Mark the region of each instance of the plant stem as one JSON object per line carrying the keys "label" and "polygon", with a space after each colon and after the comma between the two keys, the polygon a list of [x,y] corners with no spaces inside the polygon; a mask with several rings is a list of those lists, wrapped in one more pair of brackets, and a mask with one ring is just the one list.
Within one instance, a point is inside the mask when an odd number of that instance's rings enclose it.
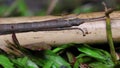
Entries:
{"label": "plant stem", "polygon": [[8,16],[14,11],[18,4],[18,0],[15,0],[9,8],[7,9],[6,10],[3,14],[2,16]]}
{"label": "plant stem", "polygon": [[112,56],[112,60],[113,60],[116,65],[117,63],[117,59],[115,50],[113,41],[111,28],[111,24],[110,17],[108,15],[106,18],[106,26],[107,38],[110,48],[111,56]]}

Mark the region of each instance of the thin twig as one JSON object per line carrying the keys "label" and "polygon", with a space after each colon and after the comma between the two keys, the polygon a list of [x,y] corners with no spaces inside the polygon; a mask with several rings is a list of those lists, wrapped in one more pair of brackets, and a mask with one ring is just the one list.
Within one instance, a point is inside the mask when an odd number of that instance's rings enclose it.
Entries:
{"label": "thin twig", "polygon": [[51,13],[54,9],[58,1],[59,0],[51,0],[50,4],[47,10],[47,15],[51,14]]}
{"label": "thin twig", "polygon": [[15,0],[9,8],[7,9],[6,10],[3,14],[2,16],[9,16],[12,12],[13,11],[14,11],[18,4],[18,1],[20,0]]}
{"label": "thin twig", "polygon": [[111,25],[111,20],[109,14],[114,11],[112,9],[110,10],[107,8],[105,3],[102,4],[105,6],[105,10],[106,20],[106,26],[107,38],[110,48],[110,50],[113,62],[116,64],[117,64],[117,59],[115,50],[112,36]]}

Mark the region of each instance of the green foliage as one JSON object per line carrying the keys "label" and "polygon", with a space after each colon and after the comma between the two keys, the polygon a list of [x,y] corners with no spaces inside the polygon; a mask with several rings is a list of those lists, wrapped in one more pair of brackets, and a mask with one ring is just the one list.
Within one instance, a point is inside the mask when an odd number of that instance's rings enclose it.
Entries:
{"label": "green foliage", "polygon": [[[29,53],[23,53],[27,55],[26,56],[18,58],[11,58],[1,55],[0,58],[0,64],[5,68],[9,68],[7,67],[12,68],[40,68],[38,67],[47,68],[70,68],[74,67],[72,68],[77,68],[81,65],[83,64],[87,64],[89,66],[87,67],[96,68],[113,68],[114,64],[109,53],[103,50],[95,48],[93,48],[85,44],[84,45],[80,44],[65,44],[55,48],[53,50],[49,50],[37,51],[37,53],[32,55],[33,54],[30,54],[31,51],[27,50],[26,52],[30,51],[29,52]],[[78,56],[75,56],[74,53],[71,52],[65,49],[72,47],[70,46],[75,47],[76,47],[77,51],[79,51],[80,52]],[[63,56],[60,55],[61,52],[65,53],[66,51],[66,58],[68,59],[64,59]],[[73,65],[70,64],[73,63]]]}
{"label": "green foliage", "polygon": [[1,6],[0,7],[0,16],[2,16],[5,12],[8,7],[4,5],[3,5]]}
{"label": "green foliage", "polygon": [[[61,57],[57,55],[56,54],[49,50],[46,50],[44,53],[46,58],[46,64],[44,66],[47,66],[49,62],[50,61],[53,64],[51,65],[52,67],[54,66],[55,68],[59,68],[63,66],[63,67],[66,67],[66,68],[71,68],[69,63],[68,63]],[[50,65],[49,65],[50,66]]]}
{"label": "green foliage", "polygon": [[18,10],[21,14],[23,16],[30,16],[31,14],[28,9],[26,4],[24,0],[19,0],[18,3]]}
{"label": "green foliage", "polygon": [[15,67],[20,68],[39,68],[36,64],[29,59],[27,58],[29,57],[22,57],[24,58],[11,59],[12,61],[15,65]]}
{"label": "green foliage", "polygon": [[72,43],[68,44],[63,44],[63,45],[52,50],[54,53],[60,52],[61,51],[65,49],[74,45],[75,44]]}
{"label": "green foliage", "polygon": [[41,57],[42,56],[44,57],[38,58],[35,59],[34,57],[34,61],[41,64],[39,65],[44,68],[52,68],[50,67],[54,68],[52,67],[56,68],[60,68],[61,66],[69,68],[71,68],[69,63],[64,60],[61,56],[57,55],[50,50],[44,50],[46,51],[42,51]]}
{"label": "green foliage", "polygon": [[95,68],[113,68],[114,64],[111,57],[109,53],[103,50],[95,48],[93,48],[85,44],[80,46],[79,45],[78,50],[83,53],[81,54],[78,56],[77,55],[77,60],[74,66],[74,68],[78,68],[79,64],[82,63],[86,63],[90,66],[88,67]]}
{"label": "green foliage", "polygon": [[0,55],[0,65],[4,67],[5,68],[14,68],[13,65],[13,63],[8,59],[9,58],[3,55]]}
{"label": "green foliage", "polygon": [[93,57],[100,60],[106,60],[111,58],[110,54],[107,53],[107,52],[100,49],[93,48],[85,44],[84,46],[79,46],[78,49],[79,51],[84,53],[89,56]]}
{"label": "green foliage", "polygon": [[38,14],[37,12],[37,16],[45,16],[46,14],[45,10],[41,10]]}
{"label": "green foliage", "polygon": [[[24,0],[17,0],[13,2],[10,6],[2,5],[0,7],[0,16],[6,16],[13,15],[17,13],[20,13],[17,15],[22,16],[31,16],[33,14],[29,12],[31,11],[29,11],[26,4]],[[17,12],[15,11],[17,8]],[[14,12],[14,13],[13,14],[13,12]]]}
{"label": "green foliage", "polygon": [[73,13],[77,14],[84,13],[88,13],[96,11],[95,8],[96,7],[92,7],[84,8],[79,7],[75,9],[74,9]]}

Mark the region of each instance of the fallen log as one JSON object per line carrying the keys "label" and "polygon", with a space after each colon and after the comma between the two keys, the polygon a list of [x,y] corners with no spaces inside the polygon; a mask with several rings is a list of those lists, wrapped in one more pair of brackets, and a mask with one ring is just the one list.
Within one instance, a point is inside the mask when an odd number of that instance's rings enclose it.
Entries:
{"label": "fallen log", "polygon": [[[44,48],[45,45],[48,49],[50,45],[51,46],[56,46],[60,44],[75,43],[103,43],[107,42],[106,34],[106,30],[105,19],[101,19],[103,20],[89,21],[84,23],[78,26],[73,26],[72,29],[73,27],[77,28],[81,28],[86,34],[84,37],[83,34],[80,30],[74,29],[76,30],[68,30],[52,31],[44,31],[30,32],[20,33],[16,33],[17,38],[19,42],[22,46],[29,46],[33,47],[35,46],[39,47],[39,46]],[[7,18],[0,18],[0,24],[17,23],[28,22],[28,23],[30,22],[50,20],[52,19],[61,18],[60,16],[45,16],[43,17],[23,17]],[[116,12],[114,12],[110,14],[111,18],[112,31],[113,35],[113,40],[116,42],[120,42],[120,12],[118,11]],[[9,45],[5,42],[8,41],[10,42],[13,43],[12,36],[12,34],[8,34],[6,35],[0,35],[0,48],[5,49],[6,45]],[[104,16],[104,12],[97,12],[95,13],[81,14],[77,17],[79,18],[84,19],[92,18],[96,18],[99,17]]]}

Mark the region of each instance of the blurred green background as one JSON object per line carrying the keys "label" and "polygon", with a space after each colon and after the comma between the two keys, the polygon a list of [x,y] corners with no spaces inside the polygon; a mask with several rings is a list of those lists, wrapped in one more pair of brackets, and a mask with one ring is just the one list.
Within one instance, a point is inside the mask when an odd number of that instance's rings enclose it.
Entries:
{"label": "blurred green background", "polygon": [[103,1],[106,3],[107,7],[117,8],[118,11],[120,6],[120,4],[119,6],[120,0],[4,0],[0,0],[0,17],[11,17],[15,16],[13,17],[20,16],[37,16],[52,15],[64,15],[73,13],[75,14],[84,13],[93,12],[104,11],[104,6],[102,4]]}

